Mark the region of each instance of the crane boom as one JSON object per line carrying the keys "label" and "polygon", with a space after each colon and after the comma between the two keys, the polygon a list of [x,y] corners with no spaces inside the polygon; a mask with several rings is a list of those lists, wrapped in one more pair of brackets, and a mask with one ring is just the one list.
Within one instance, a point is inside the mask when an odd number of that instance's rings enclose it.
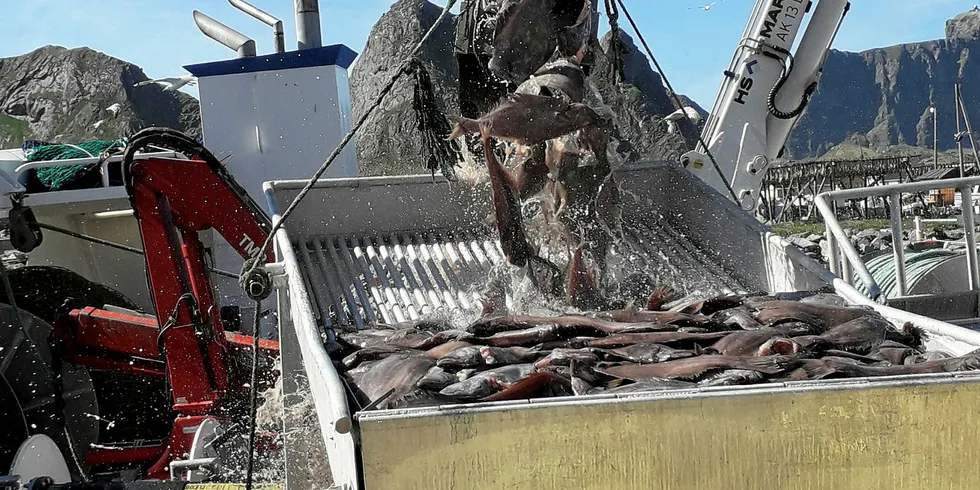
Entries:
{"label": "crane boom", "polygon": [[[702,140],[708,147],[701,145],[682,156],[682,162],[687,169],[723,194],[736,199],[739,205],[747,211],[753,211],[758,205],[761,185],[771,162],[780,156],[789,135],[817,86],[827,55],[850,5],[849,0],[820,0],[814,9],[811,0],[758,0],[728,69],[702,133]],[[807,14],[812,14],[795,54],[791,51]]]}

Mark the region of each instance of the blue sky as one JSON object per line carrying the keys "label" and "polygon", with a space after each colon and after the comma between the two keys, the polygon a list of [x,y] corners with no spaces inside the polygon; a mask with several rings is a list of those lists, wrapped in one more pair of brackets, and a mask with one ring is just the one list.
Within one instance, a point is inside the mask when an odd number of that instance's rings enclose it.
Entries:
{"label": "blue sky", "polygon": [[[224,0],[4,0],[4,29],[0,35],[0,57],[15,56],[49,44],[70,47],[86,46],[141,66],[149,77],[185,75],[184,65],[230,58],[233,52],[200,34],[192,19],[192,10],[197,9],[255,39],[260,53],[272,52],[271,29],[235,9]],[[690,96],[707,109],[712,105],[721,77],[741,36],[755,0],[720,0],[708,12],[696,8],[710,0],[624,0],[675,88]],[[945,20],[972,7],[977,0],[853,0],[851,10],[833,47],[850,51],[943,37]],[[360,53],[374,23],[392,4],[392,0],[320,0],[324,44],[343,43]],[[287,49],[295,49],[295,30],[292,10],[293,0],[251,0],[254,5],[284,20]]]}

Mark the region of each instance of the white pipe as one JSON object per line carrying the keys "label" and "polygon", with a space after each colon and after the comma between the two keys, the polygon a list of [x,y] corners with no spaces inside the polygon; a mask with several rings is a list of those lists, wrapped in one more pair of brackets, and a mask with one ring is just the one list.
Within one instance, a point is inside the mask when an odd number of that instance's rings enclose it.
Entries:
{"label": "white pipe", "polygon": [[318,0],[295,0],[295,11],[296,25],[298,49],[301,50],[321,47],[321,36]]}
{"label": "white pipe", "polygon": [[285,52],[283,25],[282,21],[249,3],[244,0],[229,0],[231,5],[258,20],[272,27],[274,32],[274,52],[278,54]]}
{"label": "white pipe", "polygon": [[238,53],[238,58],[253,57],[256,55],[255,41],[251,39],[197,10],[193,10],[193,15],[195,22],[201,31],[207,36],[233,50]]}

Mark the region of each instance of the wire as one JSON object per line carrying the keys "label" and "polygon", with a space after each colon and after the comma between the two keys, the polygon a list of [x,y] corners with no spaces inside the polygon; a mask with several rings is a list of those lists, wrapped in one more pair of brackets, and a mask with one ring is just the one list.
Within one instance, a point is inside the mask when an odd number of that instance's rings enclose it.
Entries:
{"label": "wire", "polygon": [[[663,79],[678,109],[683,110],[683,104],[676,92],[673,88],[668,79],[666,74],[654,56],[648,45],[622,0],[617,0],[623,13],[626,17],[651,60]],[[735,202],[738,204],[739,200],[731,184],[725,176],[719,165],[701,135],[699,133],[697,137],[700,144],[705,149],[705,153],[709,158],[713,166],[725,185]]]}
{"label": "wire", "polygon": [[261,315],[260,314],[262,305],[260,300],[256,300],[252,334],[253,336],[253,357],[251,369],[250,394],[249,432],[249,452],[246,477],[246,490],[252,490],[255,450],[255,443],[257,411],[257,386],[259,350],[259,327]]}
{"label": "wire", "polygon": [[[323,174],[336,159],[351,140],[382,102],[392,89],[399,78],[409,71],[413,59],[425,43],[434,33],[458,0],[448,0],[445,7],[440,15],[422,38],[408,54],[401,64],[399,68],[377,95],[373,103],[360,117],[329,156],[301,190],[282,214],[280,218],[273,226],[271,231],[256,255],[263,258],[276,235],[292,213],[309,193]],[[242,277],[252,273],[260,266],[257,259],[247,270],[243,272]]]}

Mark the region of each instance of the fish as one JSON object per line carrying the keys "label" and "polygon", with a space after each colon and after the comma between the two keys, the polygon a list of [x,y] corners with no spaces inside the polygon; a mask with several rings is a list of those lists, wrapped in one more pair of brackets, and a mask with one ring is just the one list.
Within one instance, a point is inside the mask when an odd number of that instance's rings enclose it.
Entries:
{"label": "fish", "polygon": [[562,58],[553,62],[549,62],[543,66],[517,88],[516,93],[524,93],[528,94],[562,98],[571,103],[582,103],[585,97],[587,78],[581,67],[573,61],[566,58]]}
{"label": "fish", "polygon": [[626,365],[605,368],[597,370],[605,374],[640,381],[650,378],[662,378],[688,380],[697,380],[707,373],[729,370],[750,370],[771,375],[781,373],[797,366],[797,359],[791,356],[745,357],[716,355],[704,355],[695,357],[676,360],[663,363]]}
{"label": "fish", "polygon": [[501,6],[496,19],[492,53],[488,68],[493,75],[501,80],[519,84],[524,81],[556,54],[571,56],[580,54],[591,32],[592,22],[591,17],[593,9],[590,0],[506,0]]}
{"label": "fish", "polygon": [[589,335],[605,335],[602,331],[592,326],[581,324],[573,324],[569,325],[554,323],[550,323],[522,330],[502,332],[489,337],[480,339],[481,342],[494,347],[504,347],[529,346],[554,341]]}
{"label": "fish", "polygon": [[480,133],[483,127],[488,136],[523,146],[533,146],[602,122],[597,113],[585,104],[579,103],[569,103],[559,98],[516,93],[509,95],[492,110],[478,119],[472,119],[461,116],[448,115],[453,122],[453,129],[446,140],[452,140],[465,135]]}
{"label": "fish", "polygon": [[529,242],[523,227],[523,219],[516,184],[496,159],[490,144],[490,140],[485,126],[481,126],[481,134],[491,182],[491,194],[496,225],[502,249],[508,262],[518,267],[524,267],[532,256],[536,255]]}
{"label": "fish", "polygon": [[652,332],[650,333],[632,333],[610,336],[589,341],[587,346],[606,348],[611,348],[622,347],[640,343],[667,344],[695,344],[699,342],[715,341],[726,336],[728,332],[691,333],[681,332]]}
{"label": "fish", "polygon": [[891,341],[900,343],[916,349],[922,349],[929,335],[925,331],[909,322],[905,322],[900,330],[888,329],[886,339]]}
{"label": "fish", "polygon": [[791,321],[808,323],[823,330],[827,330],[850,321],[869,315],[877,315],[874,311],[868,308],[852,307],[837,307],[794,301],[777,300],[758,302],[751,301],[747,303],[755,319],[766,326],[772,326]]}
{"label": "fish", "polygon": [[786,328],[781,328],[766,327],[756,330],[749,330],[732,332],[709,347],[711,351],[730,356],[747,356],[754,355],[759,351],[761,347],[774,338],[791,336],[795,333],[809,333],[809,329],[805,330]]}
{"label": "fish", "polygon": [[[677,324],[683,324],[683,318],[679,318],[669,314],[659,317],[651,315],[642,320],[618,322],[586,315],[568,314],[556,317],[549,317],[529,315],[516,315],[478,320],[467,327],[467,331],[479,337],[485,337],[502,333],[551,326],[564,329],[574,330],[585,335],[601,336],[615,334],[636,333],[666,331],[675,331]],[[669,320],[674,323],[669,323],[659,320]]]}
{"label": "fish", "polygon": [[427,350],[449,341],[449,336],[437,332],[421,331],[411,328],[396,331],[384,339],[385,344],[411,349]]}
{"label": "fish", "polygon": [[541,371],[532,373],[525,377],[511,384],[501,383],[506,386],[503,390],[482,399],[485,402],[516,400],[535,398],[539,395],[550,396],[565,396],[573,394],[573,389],[569,380],[551,371]]}
{"label": "fish", "polygon": [[739,369],[731,369],[712,374],[698,382],[698,386],[708,387],[721,386],[729,386],[751,384],[759,383],[765,381],[766,377],[764,374],[758,371]]}
{"label": "fish", "polygon": [[[676,312],[627,309],[597,312],[592,314],[594,318],[605,320],[624,323],[655,323],[667,326],[681,327],[685,326],[700,327],[719,327],[722,325],[717,324],[707,317]],[[717,330],[723,330],[725,329],[715,328]]]}
{"label": "fish", "polygon": [[474,402],[500,391],[520,379],[525,377],[534,371],[533,363],[507,366],[477,373],[465,380],[455,383],[440,390],[439,395],[461,402]]}
{"label": "fish", "polygon": [[547,182],[549,170],[545,161],[546,155],[546,144],[543,142],[532,146],[530,150],[531,154],[518,163],[512,174],[512,178],[520,201],[524,202],[544,192]]}
{"label": "fish", "polygon": [[349,370],[355,368],[364,362],[382,359],[394,353],[405,351],[406,348],[393,345],[379,345],[361,349],[345,357],[342,361],[342,365]]}
{"label": "fish", "polygon": [[904,359],[903,363],[907,365],[916,364],[932,361],[947,359],[952,357],[950,354],[942,351],[933,351],[920,354],[915,354],[908,356]]}
{"label": "fish", "polygon": [[600,351],[607,356],[620,358],[629,362],[641,364],[659,363],[696,356],[698,354],[693,351],[674,349],[665,345],[650,343],[640,343],[613,349],[604,349]]}
{"label": "fish", "polygon": [[374,402],[393,389],[396,390],[378,405],[378,409],[392,409],[402,401],[413,397],[417,388],[416,383],[427,374],[434,365],[436,361],[417,351],[407,351],[390,355],[384,359],[345,374],[348,378],[352,380],[355,387],[354,393],[362,407]]}
{"label": "fish", "polygon": [[763,328],[763,325],[754,318],[747,308],[743,307],[736,307],[717,312],[711,316],[712,320],[723,324],[727,326],[736,327],[746,330],[757,330]]}
{"label": "fish", "polygon": [[515,364],[534,361],[546,353],[537,348],[510,347],[506,348],[478,345],[480,346],[469,346],[458,349],[444,356],[437,361],[437,366],[444,368],[455,369],[473,368],[509,364]]}
{"label": "fish", "polygon": [[430,369],[417,383],[418,388],[437,392],[451,385],[460,381],[455,373],[447,371],[440,367],[436,366]]}
{"label": "fish", "polygon": [[673,289],[668,286],[657,286],[652,292],[648,298],[645,308],[648,312],[658,312],[662,310],[664,305],[665,304],[677,299],[677,294]]}
{"label": "fish", "polygon": [[868,354],[880,346],[886,339],[886,333],[893,328],[888,321],[877,315],[867,315],[841,324],[817,336],[802,336],[794,339],[803,346],[813,350],[828,349],[836,349],[858,354]]}
{"label": "fish", "polygon": [[869,357],[878,361],[885,361],[891,364],[904,364],[907,358],[918,355],[918,354],[914,349],[907,347],[879,347],[879,348],[875,350],[868,355]]}
{"label": "fish", "polygon": [[462,341],[452,341],[430,349],[426,351],[426,355],[431,358],[438,360],[462,348],[471,346],[470,342]]}
{"label": "fish", "polygon": [[602,309],[607,302],[606,298],[600,293],[598,282],[594,274],[589,268],[584,258],[585,245],[577,248],[568,266],[568,280],[566,292],[568,303],[572,306],[581,310],[595,310]]}
{"label": "fish", "polygon": [[456,369],[467,368],[481,365],[483,361],[480,351],[480,346],[472,346],[472,345],[457,349],[451,352],[446,354],[437,360],[436,366],[446,369]]}
{"label": "fish", "polygon": [[569,366],[572,361],[588,365],[596,364],[600,358],[589,348],[581,349],[554,349],[550,354],[545,357],[540,359],[534,364],[536,368],[540,369],[552,366]]}
{"label": "fish", "polygon": [[980,356],[975,352],[963,356],[922,362],[923,363],[882,366],[871,366],[853,362],[846,362],[832,358],[814,359],[807,360],[803,365],[811,379],[818,379],[842,377],[866,377],[947,373],[980,369]]}

